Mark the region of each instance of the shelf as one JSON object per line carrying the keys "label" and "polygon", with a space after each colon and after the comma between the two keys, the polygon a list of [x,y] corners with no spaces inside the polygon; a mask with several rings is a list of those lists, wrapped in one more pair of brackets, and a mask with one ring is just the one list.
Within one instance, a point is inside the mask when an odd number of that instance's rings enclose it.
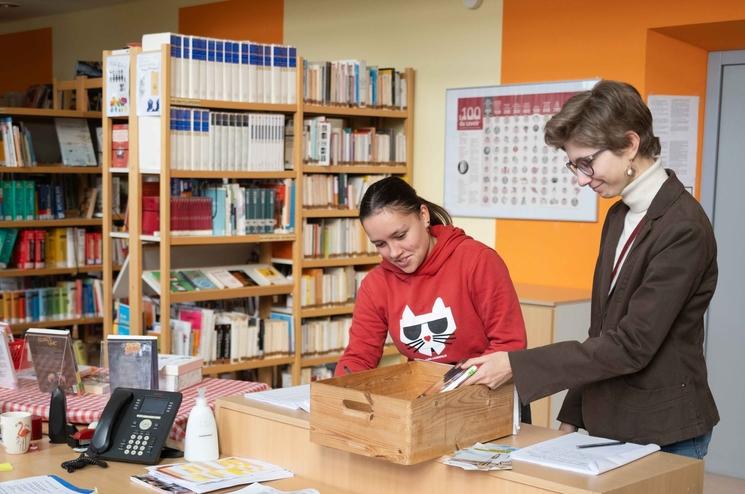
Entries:
{"label": "shelf", "polygon": [[227,372],[235,372],[245,370],[268,367],[291,364],[295,361],[293,356],[289,356],[287,357],[261,358],[232,363],[205,365],[202,369],[202,373],[205,375],[214,375]]}
{"label": "shelf", "polygon": [[[129,240],[130,238],[129,232],[110,232],[110,238],[117,238]],[[160,242],[160,237],[155,235],[140,235],[140,240],[143,241],[156,242]]]}
{"label": "shelf", "polygon": [[408,110],[398,110],[361,107],[328,106],[311,104],[304,104],[303,109],[303,113],[308,114],[336,115],[347,116],[359,116],[406,119],[409,115]]}
{"label": "shelf", "polygon": [[64,117],[91,118],[101,119],[102,115],[101,112],[87,111],[83,112],[74,110],[58,110],[33,108],[11,107],[0,107],[0,115],[17,116],[46,117]]}
{"label": "shelf", "polygon": [[355,209],[322,208],[316,209],[302,209],[302,216],[305,218],[329,218],[346,217],[355,218],[359,216],[359,210]]}
{"label": "shelf", "polygon": [[360,265],[379,264],[381,259],[379,255],[362,255],[360,256],[326,258],[304,258],[302,264],[302,268],[315,268],[332,267],[345,266]]}
{"label": "shelf", "polygon": [[293,284],[285,284],[281,285],[275,285],[248,287],[231,289],[221,289],[199,290],[187,292],[170,292],[171,303],[219,300],[263,296],[286,294],[292,293],[293,289]]}
{"label": "shelf", "polygon": [[0,173],[45,174],[102,174],[102,168],[98,166],[65,166],[61,164],[54,164],[52,165],[16,167],[8,167],[6,166],[0,167]]}
{"label": "shelf", "polygon": [[31,328],[51,328],[76,325],[101,324],[104,321],[102,317],[85,317],[81,318],[63,319],[37,321],[18,323],[11,323],[10,325],[13,331],[19,331]]}
{"label": "shelf", "polygon": [[[301,367],[309,367],[328,364],[331,363],[336,363],[342,355],[340,352],[316,357],[305,357],[301,359]],[[385,345],[383,352],[383,356],[400,355],[396,347],[392,345]]]}
{"label": "shelf", "polygon": [[194,107],[217,109],[270,112],[293,113],[297,112],[297,105],[293,104],[254,103],[216,100],[184,98],[177,98],[171,97],[171,105]]}
{"label": "shelf", "polygon": [[301,318],[325,317],[339,315],[351,315],[354,309],[354,303],[349,304],[335,305],[331,305],[319,307],[313,307],[301,308]]}
{"label": "shelf", "polygon": [[126,215],[123,213],[112,213],[112,220],[115,221],[123,221],[126,219]]}
{"label": "shelf", "polygon": [[86,219],[88,218],[66,218],[64,219],[42,220],[1,221],[0,222],[0,228],[32,228],[55,227],[90,226],[102,226],[102,219],[98,218]]}
{"label": "shelf", "polygon": [[102,265],[89,265],[91,266],[69,267],[64,267],[24,269],[6,269],[0,270],[0,278],[13,277],[38,276],[46,276],[67,274],[102,272]]}
{"label": "shelf", "polygon": [[295,171],[291,170],[275,171],[225,170],[224,171],[210,170],[170,170],[171,178],[211,179],[233,178],[234,179],[278,179],[295,178]]}
{"label": "shelf", "polygon": [[295,234],[270,234],[253,234],[225,236],[171,236],[170,241],[171,245],[203,245],[226,244],[239,244],[260,243],[275,242],[294,241],[296,238]]}
{"label": "shelf", "polygon": [[358,164],[336,165],[322,166],[309,164],[303,165],[303,173],[324,173],[335,174],[339,173],[352,174],[406,174],[408,171],[406,164],[390,164],[382,163],[378,164],[372,163],[360,163]]}
{"label": "shelf", "polygon": [[127,167],[117,167],[113,168],[110,168],[109,171],[112,174],[128,174],[129,172],[129,168]]}

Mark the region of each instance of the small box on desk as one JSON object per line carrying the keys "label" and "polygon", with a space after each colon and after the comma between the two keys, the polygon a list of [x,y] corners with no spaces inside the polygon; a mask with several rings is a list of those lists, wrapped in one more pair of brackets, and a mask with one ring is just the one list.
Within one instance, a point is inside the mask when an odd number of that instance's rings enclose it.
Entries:
{"label": "small box on desk", "polygon": [[159,389],[169,391],[179,391],[199,383],[202,381],[202,373],[203,359],[199,357],[164,354],[158,354],[159,380]]}
{"label": "small box on desk", "polygon": [[430,362],[414,361],[311,383],[310,440],[315,443],[366,456],[381,458],[397,464],[411,465],[435,458],[481,441],[487,441],[513,434],[513,386],[508,384],[492,391],[484,385],[459,387],[452,391],[424,396],[419,396],[435,382],[441,379],[450,366]]}

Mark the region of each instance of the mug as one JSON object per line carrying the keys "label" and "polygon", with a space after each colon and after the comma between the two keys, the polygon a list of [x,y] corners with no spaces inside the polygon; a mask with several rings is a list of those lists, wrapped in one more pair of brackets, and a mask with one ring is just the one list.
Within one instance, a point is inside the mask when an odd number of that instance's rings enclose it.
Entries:
{"label": "mug", "polygon": [[2,433],[2,441],[7,454],[22,454],[27,452],[30,444],[32,428],[31,413],[27,412],[5,412],[0,415],[0,429]]}

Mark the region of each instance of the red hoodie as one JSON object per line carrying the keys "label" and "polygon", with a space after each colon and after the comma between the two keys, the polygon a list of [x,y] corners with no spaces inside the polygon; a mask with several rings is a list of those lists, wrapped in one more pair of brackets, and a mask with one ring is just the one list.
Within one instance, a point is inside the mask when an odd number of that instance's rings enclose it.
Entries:
{"label": "red hoodie", "polygon": [[506,266],[494,250],[466,235],[462,229],[451,226],[433,226],[430,231],[437,240],[433,250],[415,272],[408,274],[385,260],[365,277],[357,295],[350,334],[350,342],[336,368],[337,375],[343,374],[345,368],[354,371],[376,368],[380,360],[386,336],[390,333],[399,352],[410,359],[434,361],[451,364],[461,360],[500,350],[516,350],[526,348],[526,334],[520,306]]}

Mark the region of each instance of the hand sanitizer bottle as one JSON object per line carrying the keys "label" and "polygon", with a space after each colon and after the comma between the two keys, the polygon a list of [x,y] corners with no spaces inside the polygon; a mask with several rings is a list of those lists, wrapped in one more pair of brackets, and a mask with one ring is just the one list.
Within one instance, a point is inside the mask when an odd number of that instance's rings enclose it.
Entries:
{"label": "hand sanitizer bottle", "polygon": [[184,457],[186,461],[213,461],[218,459],[219,453],[217,429],[215,419],[212,411],[208,405],[205,396],[205,388],[199,388],[197,400],[188,417],[185,439]]}

